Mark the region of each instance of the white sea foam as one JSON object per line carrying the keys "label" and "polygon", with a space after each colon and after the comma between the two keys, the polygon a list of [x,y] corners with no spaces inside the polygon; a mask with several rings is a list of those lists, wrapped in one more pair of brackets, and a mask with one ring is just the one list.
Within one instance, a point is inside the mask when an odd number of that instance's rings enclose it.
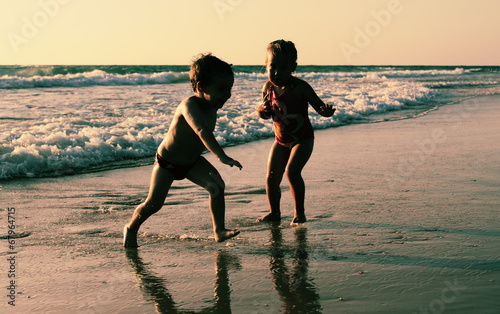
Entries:
{"label": "white sea foam", "polygon": [[[192,94],[186,72],[163,72],[155,74],[109,74],[100,70],[85,73],[47,76],[17,77],[3,76],[0,80],[0,85],[5,88],[0,90],[0,178],[9,178],[67,173],[76,170],[84,171],[90,167],[140,158],[151,158],[167,131],[174,111],[179,102]],[[364,121],[369,115],[410,108],[427,104],[439,95],[435,87],[449,86],[455,88],[455,78],[468,70],[396,70],[386,68],[377,72],[369,71],[365,72],[297,73],[297,76],[308,81],[323,101],[338,108],[333,118],[323,118],[310,109],[310,119],[316,129],[348,124],[354,121]],[[239,144],[273,136],[272,121],[260,119],[255,110],[260,101],[261,88],[267,77],[262,73],[237,73],[232,97],[219,112],[218,122],[214,134],[222,146]],[[482,82],[494,85],[497,81],[489,80],[479,76],[457,85]],[[48,87],[53,88],[29,88],[29,86]]]}
{"label": "white sea foam", "polygon": [[[60,74],[49,76],[18,76],[4,75],[0,77],[0,89],[23,89],[36,88],[59,87],[111,86],[126,85],[138,85],[167,84],[183,82],[189,82],[188,72],[174,72],[170,71],[166,72],[141,74],[137,73],[125,74],[111,74],[98,69],[92,71],[74,74]],[[355,72],[317,72],[297,73],[297,76],[307,80],[314,79],[340,79],[359,78],[370,79],[404,77],[421,77],[455,75],[472,72],[475,69],[465,70],[459,67],[454,70],[389,70],[374,72],[359,71]],[[263,72],[259,73],[236,73],[236,78],[245,79],[266,79],[266,75]]]}
{"label": "white sea foam", "polygon": [[147,74],[132,73],[130,74],[110,74],[101,70],[92,70],[94,71],[75,74],[61,74],[50,76],[38,76],[25,77],[5,75],[0,78],[0,88],[6,89],[21,88],[56,87],[76,87],[102,85],[102,86],[125,85],[169,84],[171,83],[186,82],[190,80],[187,72],[166,72]]}
{"label": "white sea foam", "polygon": [[[465,70],[462,68],[457,68],[453,70],[440,70],[436,69],[422,70],[384,70],[375,72],[367,71],[359,71],[347,72],[343,71],[333,72],[299,72],[295,75],[306,80],[315,79],[326,79],[330,78],[337,79],[346,79],[353,78],[372,79],[389,78],[420,77],[425,78],[425,77],[448,76],[454,76],[473,72],[475,69],[469,69]],[[261,78],[265,80],[267,76],[263,73],[238,73],[237,77],[249,79],[256,78]]]}
{"label": "white sea foam", "polygon": [[[118,86],[77,89],[68,88],[45,90],[38,90],[36,94],[29,90],[19,91],[10,99],[17,99],[16,105],[2,115],[11,118],[3,120],[0,137],[1,167],[0,178],[9,178],[23,176],[34,176],[44,173],[63,173],[71,169],[85,168],[109,162],[152,156],[168,129],[173,112],[179,101],[190,95],[189,83],[174,85],[157,85],[122,87]],[[335,105],[338,111],[334,118],[324,118],[311,111],[311,119],[315,128],[322,128],[345,124],[372,113],[396,110],[415,102],[421,102],[431,96],[432,92],[421,84],[386,80],[382,82],[359,84],[354,89],[351,81],[332,85],[328,80],[315,80],[312,84],[324,101]],[[232,145],[256,140],[274,135],[271,121],[259,119],[255,109],[258,104],[262,80],[237,79],[231,100],[219,111],[218,124],[214,133],[221,146]],[[379,78],[371,77],[372,81]]]}

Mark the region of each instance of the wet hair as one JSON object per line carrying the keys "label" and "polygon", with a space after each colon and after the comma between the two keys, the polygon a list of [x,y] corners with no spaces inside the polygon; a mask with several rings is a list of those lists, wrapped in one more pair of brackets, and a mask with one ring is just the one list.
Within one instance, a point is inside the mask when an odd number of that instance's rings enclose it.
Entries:
{"label": "wet hair", "polygon": [[221,74],[227,74],[234,78],[234,74],[231,65],[214,56],[210,53],[205,54],[201,54],[195,57],[190,70],[189,75],[192,86],[193,91],[196,92],[196,87],[199,82],[202,87],[209,86],[215,78]]}
{"label": "wet hair", "polygon": [[275,57],[283,57],[287,59],[291,63],[296,63],[297,59],[297,51],[293,42],[280,39],[272,42],[267,46],[266,61],[266,65],[268,61],[268,53],[270,53]]}

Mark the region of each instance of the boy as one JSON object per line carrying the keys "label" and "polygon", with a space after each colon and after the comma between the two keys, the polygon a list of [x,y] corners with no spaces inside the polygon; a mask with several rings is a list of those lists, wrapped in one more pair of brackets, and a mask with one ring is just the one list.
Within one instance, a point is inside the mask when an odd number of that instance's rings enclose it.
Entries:
{"label": "boy", "polygon": [[234,75],[230,65],[209,53],[201,56],[193,62],[190,72],[190,78],[194,95],[182,101],[177,109],[167,134],[156,153],[156,157],[151,179],[149,194],[145,202],[141,204],[136,208],[130,221],[125,227],[123,243],[124,247],[137,247],[137,233],[141,225],[153,214],[160,210],[163,205],[169,189],[174,180],[181,180],[185,178],[206,189],[209,193],[210,210],[212,217],[215,240],[221,242],[239,234],[239,230],[229,230],[225,228],[224,219],[225,214],[224,183],[218,172],[201,154],[206,148],[216,156],[223,164],[243,168],[239,162],[227,156],[216,140],[213,134],[216,122],[217,112],[231,96],[231,91],[234,81]]}

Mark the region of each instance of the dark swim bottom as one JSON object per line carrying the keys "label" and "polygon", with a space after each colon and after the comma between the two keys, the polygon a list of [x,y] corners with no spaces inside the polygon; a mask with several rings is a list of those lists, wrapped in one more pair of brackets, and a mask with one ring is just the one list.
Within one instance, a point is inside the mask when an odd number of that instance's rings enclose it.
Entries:
{"label": "dark swim bottom", "polygon": [[173,173],[175,181],[176,180],[182,180],[186,178],[186,176],[189,171],[194,165],[194,163],[190,165],[176,165],[168,161],[163,158],[156,152],[155,160],[155,164],[158,164],[161,168],[169,170]]}

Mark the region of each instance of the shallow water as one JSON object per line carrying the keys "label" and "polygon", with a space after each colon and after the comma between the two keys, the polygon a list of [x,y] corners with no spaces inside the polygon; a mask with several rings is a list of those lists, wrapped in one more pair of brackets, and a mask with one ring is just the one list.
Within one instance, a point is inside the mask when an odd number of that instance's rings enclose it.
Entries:
{"label": "shallow water", "polygon": [[[500,277],[498,213],[498,147],[494,135],[498,133],[498,97],[482,97],[472,111],[456,112],[451,105],[416,119],[357,125],[316,132],[315,150],[303,173],[307,184],[306,202],[308,222],[300,227],[290,227],[293,204],[287,184],[283,184],[283,221],[277,226],[253,223],[255,219],[267,211],[264,186],[266,158],[273,140],[263,140],[225,149],[228,154],[243,164],[243,171],[221,165],[210,155],[205,155],[219,170],[226,183],[226,225],[243,231],[237,237],[223,243],[214,243],[206,191],[186,181],[176,182],[166,201],[166,206],[141,227],[138,251],[121,248],[121,231],[134,209],[146,196],[151,166],[51,178],[10,180],[2,185],[2,200],[7,206],[16,208],[16,232],[22,236],[16,239],[16,313],[48,312],[61,313],[208,313],[413,313],[418,312],[469,313],[495,313],[500,305],[498,299]],[[436,128],[442,129],[447,136],[406,179],[391,187],[385,176],[418,147],[415,143],[428,139]],[[7,212],[2,208],[0,238],[6,246]],[[2,250],[2,266],[6,270],[8,251]],[[0,311],[11,310],[4,298]]]}
{"label": "shallow water", "polygon": [[[313,178],[314,168],[308,174],[308,223],[299,227],[291,227],[291,200],[287,186],[283,187],[284,220],[279,225],[259,224],[252,222],[266,209],[265,192],[260,181],[264,168],[238,177],[236,172],[224,175],[231,185],[226,194],[228,227],[241,229],[241,235],[224,243],[214,243],[205,191],[185,181],[176,182],[163,208],[141,228],[138,250],[121,248],[121,228],[128,220],[134,208],[145,196],[149,166],[71,177],[15,181],[6,188],[9,196],[15,195],[18,212],[18,230],[26,235],[18,240],[19,281],[17,303],[21,312],[90,313],[330,313],[406,313],[444,304],[448,313],[468,313],[467,306],[472,304],[483,313],[491,313],[492,303],[478,304],[476,298],[492,298],[498,290],[500,263],[492,254],[498,250],[499,230],[484,212],[474,208],[474,220],[454,215],[452,220],[439,206],[423,215],[414,210],[420,206],[415,200],[417,191],[406,193],[406,200],[398,199],[399,191],[356,200],[340,171],[332,181],[327,174]],[[335,196],[323,195],[328,186],[335,187]],[[257,153],[256,164],[266,158]],[[384,204],[384,197],[392,200]]]}

